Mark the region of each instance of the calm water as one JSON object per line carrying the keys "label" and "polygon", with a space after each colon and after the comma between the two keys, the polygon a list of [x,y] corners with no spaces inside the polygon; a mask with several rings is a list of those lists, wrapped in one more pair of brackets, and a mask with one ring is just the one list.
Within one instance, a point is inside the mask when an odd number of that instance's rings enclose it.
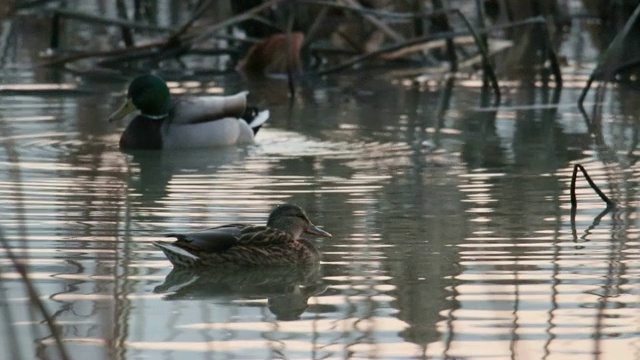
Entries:
{"label": "calm water", "polygon": [[[21,65],[19,60],[32,56],[19,47],[3,62],[2,84],[54,84],[78,87],[63,93],[3,93],[0,102],[0,227],[15,256],[24,263],[40,297],[56,322],[72,358],[165,359],[334,358],[409,358],[640,359],[640,254],[636,214],[639,168],[635,165],[638,116],[637,92],[611,88],[602,104],[601,136],[593,140],[574,104],[595,54],[581,53],[586,69],[568,69],[565,89],[505,85],[505,102],[500,108],[479,108],[482,90],[471,80],[448,89],[441,83],[423,89],[400,82],[392,73],[366,74],[304,81],[290,111],[284,82],[248,83],[234,76],[171,83],[176,93],[234,92],[249,87],[253,101],[272,110],[272,121],[260,131],[256,147],[126,155],[117,150],[117,140],[125,124],[108,124],[105,120],[121,98],[123,82],[85,79]],[[168,231],[186,231],[233,222],[263,223],[274,204],[295,201],[335,237],[316,242],[324,255],[320,268],[307,271],[218,272],[214,273],[172,272],[170,263],[150,244]],[[25,286],[4,249],[0,251],[0,359],[58,358],[57,349],[41,314],[30,306]],[[574,229],[569,218],[569,182],[575,163],[582,163],[602,188],[622,205],[620,209],[597,218],[605,206],[583,180],[578,181],[579,208]],[[20,43],[30,34],[12,34]]]}

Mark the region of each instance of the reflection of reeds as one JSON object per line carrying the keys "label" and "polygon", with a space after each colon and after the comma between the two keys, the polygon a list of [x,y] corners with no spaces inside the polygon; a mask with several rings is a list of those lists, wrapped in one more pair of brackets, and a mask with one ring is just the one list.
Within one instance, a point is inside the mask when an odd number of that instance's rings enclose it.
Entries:
{"label": "reflection of reeds", "polygon": [[[53,337],[58,348],[60,358],[65,360],[70,358],[62,341],[59,327],[49,313],[40,298],[39,294],[30,278],[29,278],[26,267],[14,254],[8,242],[4,237],[2,232],[0,230],[0,241],[7,256],[19,274],[26,288],[30,304],[35,310],[41,314]],[[10,336],[15,336],[14,331],[9,331]],[[10,343],[17,344],[15,340]]]}
{"label": "reflection of reeds", "polygon": [[[3,277],[0,277],[0,294],[2,294],[2,298],[0,298],[0,304],[4,304],[6,306],[0,306],[3,310],[3,323],[5,327],[5,335],[9,338],[5,338],[3,342],[4,344],[8,344],[9,353],[13,359],[22,359],[21,353],[16,336],[16,332],[12,328],[14,322],[13,315],[8,304],[7,290],[4,287],[2,281]],[[0,238],[3,243],[5,242],[2,231],[0,231]],[[0,270],[2,270],[1,266]]]}
{"label": "reflection of reeds", "polygon": [[601,57],[601,60],[591,74],[578,100],[578,106],[581,112],[585,113],[583,103],[592,83],[597,76],[603,76],[605,81],[612,79],[614,74],[618,71],[620,67],[626,64],[620,64],[620,56],[623,51],[625,44],[625,39],[633,27],[640,17],[640,5],[638,5],[620,32],[619,32]]}
{"label": "reflection of reeds", "polygon": [[[29,277],[27,268],[24,262],[18,259],[15,255],[8,241],[4,236],[1,228],[0,231],[0,245],[4,251],[7,257],[18,273],[26,288],[29,301],[32,324],[35,325],[34,317],[38,312],[44,319],[45,323],[49,329],[54,340],[57,345],[59,353],[61,359],[69,359],[66,349],[61,339],[60,328],[55,324],[55,320],[49,313],[43,303],[33,283]],[[21,185],[16,185],[15,193],[20,199],[15,211],[18,216],[19,228],[19,238],[23,240],[27,239],[27,232],[24,224],[26,223],[22,199],[22,190]],[[9,162],[14,163],[20,163],[20,158],[14,142],[10,140],[5,140],[4,149],[7,153]],[[19,168],[12,170],[8,170],[15,184],[21,184],[21,176]],[[0,132],[5,139],[10,139],[10,128],[2,125]],[[8,334],[15,337],[15,331],[10,328]],[[11,340],[13,352],[13,346],[19,343]],[[9,326],[13,325],[13,321],[7,321]],[[16,348],[16,355],[20,355]],[[3,295],[8,292],[2,291]],[[7,320],[12,318],[8,315]],[[1,121],[0,124],[5,125]]]}
{"label": "reflection of reeds", "polygon": [[576,188],[577,172],[580,170],[591,187],[607,205],[607,206],[594,220],[591,226],[586,230],[585,235],[599,224],[600,221],[610,210],[615,208],[616,204],[605,195],[594,182],[582,165],[576,164],[573,171],[570,188],[571,198],[571,227],[574,241],[577,241],[576,219],[577,205]]}

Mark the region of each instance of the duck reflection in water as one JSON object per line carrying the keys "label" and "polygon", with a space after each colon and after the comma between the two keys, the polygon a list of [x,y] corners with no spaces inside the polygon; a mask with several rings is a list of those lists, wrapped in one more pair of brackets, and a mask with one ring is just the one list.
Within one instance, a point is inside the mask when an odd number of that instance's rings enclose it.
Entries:
{"label": "duck reflection in water", "polygon": [[151,205],[160,200],[165,199],[168,193],[168,184],[176,175],[195,174],[213,177],[223,166],[244,161],[249,151],[249,148],[232,148],[206,149],[190,149],[168,152],[160,152],[145,150],[129,151],[129,162],[132,174],[126,178],[133,192],[139,194],[143,205]]}
{"label": "duck reflection in water", "polygon": [[267,299],[268,308],[280,320],[295,320],[306,310],[309,298],[324,292],[327,288],[319,280],[320,255],[317,248],[311,241],[301,238],[303,234],[331,238],[331,234],[313,225],[303,210],[299,206],[291,204],[283,204],[276,207],[269,215],[266,226],[254,226],[242,224],[231,224],[196,232],[167,234],[178,239],[174,242],[155,242],[154,245],[161,249],[174,266],[174,270],[166,277],[165,283],[155,288],[155,293],[172,293],[164,297],[169,300],[183,299],[229,298]]}
{"label": "duck reflection in water", "polygon": [[[226,301],[267,299],[267,307],[275,315],[278,320],[297,320],[304,313],[308,306],[309,298],[320,295],[325,292],[328,286],[321,282],[320,269],[319,263],[307,265],[287,267],[283,266],[248,268],[227,267],[211,268],[174,268],[167,276],[164,283],[154,288],[154,293],[166,293],[165,300],[197,300],[216,299]],[[252,302],[245,302],[245,306],[263,306]]]}

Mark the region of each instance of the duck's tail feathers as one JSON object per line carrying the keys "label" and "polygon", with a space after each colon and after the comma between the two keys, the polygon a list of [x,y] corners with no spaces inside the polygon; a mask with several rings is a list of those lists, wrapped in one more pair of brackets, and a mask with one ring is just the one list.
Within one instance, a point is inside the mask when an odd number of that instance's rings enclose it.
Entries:
{"label": "duck's tail feathers", "polygon": [[264,123],[269,119],[270,115],[269,110],[264,110],[260,111],[255,107],[247,107],[245,113],[242,117],[249,125],[253,131],[255,135]]}
{"label": "duck's tail feathers", "polygon": [[182,248],[177,246],[172,243],[162,241],[158,241],[153,243],[156,247],[160,248],[168,259],[174,266],[187,267],[191,267],[196,265],[200,261],[200,257]]}

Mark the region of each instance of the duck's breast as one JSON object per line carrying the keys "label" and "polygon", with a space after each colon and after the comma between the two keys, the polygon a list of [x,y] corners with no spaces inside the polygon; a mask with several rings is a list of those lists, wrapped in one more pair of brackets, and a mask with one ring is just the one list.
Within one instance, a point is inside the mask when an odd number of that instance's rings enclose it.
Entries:
{"label": "duck's breast", "polygon": [[148,119],[141,116],[137,116],[129,123],[121,136],[119,144],[122,150],[131,149],[137,150],[144,149],[159,149],[163,148],[162,126],[162,122],[157,120]]}

